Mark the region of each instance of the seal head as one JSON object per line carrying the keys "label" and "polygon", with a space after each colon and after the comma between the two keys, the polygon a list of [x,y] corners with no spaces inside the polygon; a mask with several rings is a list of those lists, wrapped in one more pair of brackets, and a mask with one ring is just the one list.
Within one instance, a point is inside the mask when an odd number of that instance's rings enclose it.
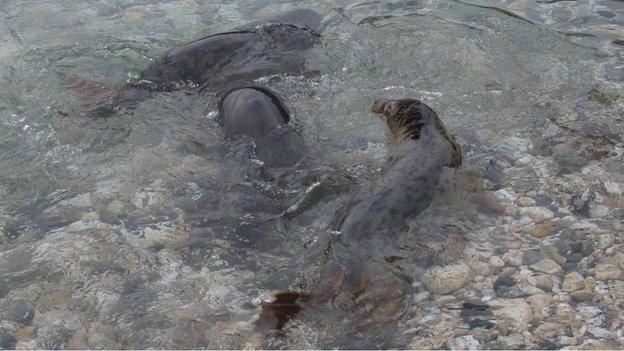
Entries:
{"label": "seal head", "polygon": [[306,148],[302,136],[289,124],[290,118],[289,112],[281,100],[269,89],[257,86],[247,86],[233,89],[225,93],[219,104],[218,121],[221,125],[226,137],[233,138],[240,136],[246,136],[251,138],[255,144],[256,156],[270,167],[293,167],[305,156]]}
{"label": "seal head", "polygon": [[378,114],[386,122],[392,143],[396,146],[409,139],[417,140],[421,138],[423,128],[427,127],[438,133],[449,142],[452,149],[452,157],[450,161],[446,166],[456,168],[462,164],[462,151],[456,138],[447,129],[436,113],[426,104],[416,99],[402,99],[396,100],[378,99],[373,102],[372,111]]}

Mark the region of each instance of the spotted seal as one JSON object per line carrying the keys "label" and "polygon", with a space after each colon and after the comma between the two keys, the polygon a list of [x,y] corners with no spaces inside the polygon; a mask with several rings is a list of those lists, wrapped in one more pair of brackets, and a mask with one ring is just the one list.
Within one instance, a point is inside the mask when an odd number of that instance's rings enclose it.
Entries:
{"label": "spotted seal", "polygon": [[350,314],[349,322],[360,327],[385,325],[395,320],[408,309],[411,302],[411,285],[409,279],[395,265],[398,237],[408,229],[406,219],[417,215],[429,206],[444,167],[459,167],[462,162],[462,152],[457,140],[449,132],[435,112],[427,105],[415,99],[387,100],[380,99],[373,102],[372,111],[380,115],[387,125],[392,145],[386,158],[382,176],[371,193],[357,196],[337,228],[338,232],[324,250],[322,257],[322,269],[304,282],[298,282],[294,285],[304,288],[278,293],[273,301],[265,302],[258,323],[265,327],[280,327],[302,309],[318,310],[326,306],[325,302],[332,301],[328,308]]}

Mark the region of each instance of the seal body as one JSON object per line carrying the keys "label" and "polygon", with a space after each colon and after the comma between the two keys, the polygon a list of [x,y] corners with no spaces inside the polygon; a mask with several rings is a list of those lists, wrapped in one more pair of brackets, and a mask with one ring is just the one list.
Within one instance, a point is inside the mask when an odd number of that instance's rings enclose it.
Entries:
{"label": "seal body", "polygon": [[139,82],[155,90],[170,90],[185,86],[200,86],[205,90],[222,91],[233,87],[251,83],[258,78],[275,74],[298,75],[311,75],[315,73],[305,70],[305,52],[314,46],[320,36],[314,30],[290,24],[276,23],[269,23],[249,29],[222,33],[202,38],[167,52],[162,59],[150,66],[141,76]]}
{"label": "seal body", "polygon": [[305,157],[306,149],[302,136],[289,124],[290,118],[288,111],[282,102],[273,92],[266,88],[255,86],[240,87],[225,93],[219,104],[218,120],[222,127],[226,137],[233,138],[244,136],[251,138],[255,145],[256,156],[269,167],[293,167]]}
{"label": "seal body", "polygon": [[405,228],[405,219],[418,214],[428,207],[432,200],[434,191],[440,178],[443,167],[459,167],[462,162],[461,150],[456,140],[449,132],[435,112],[427,105],[413,98],[403,100],[377,100],[373,105],[373,111],[379,114],[385,120],[392,142],[392,146],[384,165],[384,174],[371,195],[360,199],[350,211],[340,229],[344,236],[352,240],[360,240],[362,245],[369,245],[377,239],[388,240]]}
{"label": "seal body", "polygon": [[[399,100],[378,100],[374,102],[372,110],[380,115],[386,123],[392,142],[392,146],[385,161],[383,175],[370,193],[355,196],[348,211],[337,228],[339,233],[323,250],[322,269],[306,277],[294,286],[304,286],[301,296],[306,298],[304,302],[314,310],[329,308],[325,313],[339,313],[348,315],[349,328],[360,330],[370,327],[378,328],[397,320],[411,305],[411,285],[409,279],[393,263],[396,258],[398,237],[408,229],[406,219],[417,215],[428,207],[433,199],[434,191],[440,179],[443,167],[459,167],[462,162],[461,150],[456,140],[447,130],[435,112],[422,102],[412,99]],[[333,301],[328,308],[324,302]],[[268,312],[268,307],[276,307],[267,305],[263,309]]]}
{"label": "seal body", "polygon": [[[89,114],[93,117],[107,117],[115,114],[119,109],[134,109],[143,101],[153,96],[153,92],[200,88],[203,92],[220,93],[232,88],[252,84],[258,78],[276,75],[293,75],[311,77],[316,76],[318,72],[305,69],[306,53],[319,41],[320,35],[313,28],[318,28],[321,22],[320,17],[316,12],[304,8],[288,12],[264,23],[249,28],[211,35],[169,50],[140,74],[139,78],[131,79],[125,87],[116,89],[103,101],[96,101]],[[74,89],[85,95],[89,93],[89,89],[80,89],[82,82],[77,82]],[[92,99],[93,95],[86,98]]]}

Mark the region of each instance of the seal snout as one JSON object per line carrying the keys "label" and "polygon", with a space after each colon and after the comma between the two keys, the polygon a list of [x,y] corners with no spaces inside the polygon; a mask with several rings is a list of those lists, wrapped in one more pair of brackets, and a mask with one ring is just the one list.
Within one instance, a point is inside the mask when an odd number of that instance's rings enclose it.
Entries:
{"label": "seal snout", "polygon": [[376,113],[381,114],[384,112],[384,108],[388,101],[387,99],[375,99],[372,106],[372,112]]}

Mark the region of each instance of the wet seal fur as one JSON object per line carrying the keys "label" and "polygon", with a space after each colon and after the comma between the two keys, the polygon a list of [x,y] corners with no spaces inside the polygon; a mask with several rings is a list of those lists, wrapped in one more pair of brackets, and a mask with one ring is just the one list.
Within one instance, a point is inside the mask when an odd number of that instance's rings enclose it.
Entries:
{"label": "wet seal fur", "polygon": [[[240,86],[252,84],[259,78],[280,75],[314,77],[318,75],[317,71],[307,70],[305,66],[307,52],[317,44],[321,37],[317,31],[321,26],[321,17],[315,11],[307,9],[298,9],[269,20],[265,23],[207,36],[169,50],[151,64],[136,78],[130,79],[124,87],[107,93],[105,88],[77,80],[69,85],[73,90],[83,95],[85,102],[96,100],[88,113],[93,117],[108,117],[123,109],[134,109],[143,101],[153,96],[154,92],[173,91],[187,89],[216,94]],[[98,101],[97,93],[104,96],[105,101]]]}
{"label": "wet seal fur", "polygon": [[[385,162],[383,176],[372,192],[355,198],[352,206],[338,226],[338,233],[324,250],[322,268],[315,278],[293,284],[299,288],[292,291],[277,294],[275,300],[264,303],[258,324],[265,328],[276,328],[282,326],[299,311],[293,304],[301,303],[301,310],[322,310],[328,308],[325,303],[331,301],[328,313],[337,312],[347,314],[346,321],[357,329],[383,326],[395,321],[408,310],[411,303],[411,282],[394,263],[402,257],[396,256],[398,236],[409,228],[405,219],[418,215],[430,205],[444,167],[460,167],[462,160],[461,148],[453,135],[449,132],[435,112],[427,105],[415,99],[389,100],[380,100],[373,102],[372,111],[380,115],[387,125],[392,145]],[[282,296],[289,296],[286,304]],[[288,311],[279,311],[282,305]]]}
{"label": "wet seal fur", "polygon": [[251,138],[255,145],[256,156],[269,167],[293,167],[306,156],[306,148],[302,136],[290,125],[290,115],[288,109],[277,95],[269,89],[261,86],[246,86],[232,89],[224,93],[219,101],[217,121],[222,126],[225,136],[230,139],[243,136]]}
{"label": "wet seal fur", "polygon": [[159,91],[175,90],[184,87],[200,87],[205,90],[223,90],[244,84],[248,84],[261,77],[279,74],[308,76],[316,74],[305,69],[305,52],[313,47],[321,36],[316,31],[292,24],[276,23],[267,23],[249,29],[245,29],[211,35],[170,50],[159,60],[147,68],[136,81],[131,81],[131,85]]}

